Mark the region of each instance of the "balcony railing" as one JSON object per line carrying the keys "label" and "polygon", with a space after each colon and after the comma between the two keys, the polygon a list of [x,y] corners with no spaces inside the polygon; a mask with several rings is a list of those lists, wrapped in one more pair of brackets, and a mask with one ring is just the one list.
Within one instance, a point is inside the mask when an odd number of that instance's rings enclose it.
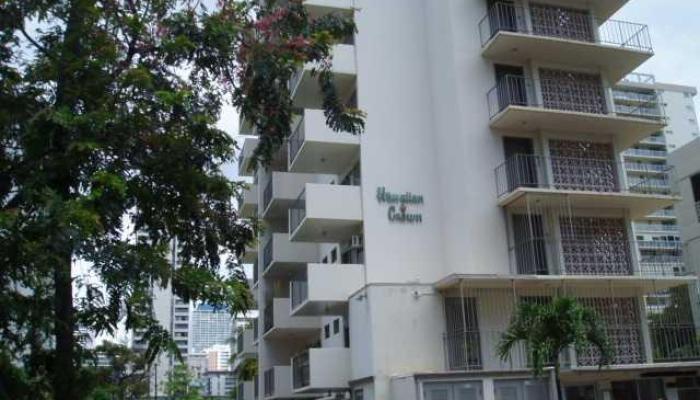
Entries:
{"label": "balcony railing", "polygon": [[520,240],[516,239],[516,244],[510,247],[511,273],[522,275],[559,275],[582,276],[630,276],[634,275],[655,277],[684,276],[690,274],[683,262],[681,245],[664,247],[664,254],[645,255],[640,253],[638,265],[634,265],[632,252],[641,247],[640,243],[623,238],[606,237],[592,238],[566,238],[559,240],[547,237]]}
{"label": "balcony railing", "polygon": [[290,284],[291,306],[292,310],[296,309],[301,304],[308,299],[308,283],[305,281],[291,281]]}
{"label": "balcony railing", "polygon": [[[570,40],[635,50],[649,53],[653,52],[649,31],[647,26],[643,24],[613,20],[607,20],[601,24],[597,19],[592,17],[586,12],[546,6],[531,6],[528,14],[524,8],[511,3],[496,2],[488,11],[479,24],[481,43],[484,47],[498,32],[514,32],[529,35]],[[530,15],[529,21],[525,15]]]}
{"label": "balcony railing", "polygon": [[479,370],[483,368],[481,346],[481,336],[483,333],[478,330],[458,330],[454,332],[444,334],[443,339],[446,359],[450,370]]}
{"label": "balcony railing", "polygon": [[664,240],[642,240],[637,242],[640,249],[651,250],[664,250],[679,251],[682,247],[682,242],[678,241]]}
{"label": "balcony railing", "polygon": [[658,210],[650,214],[649,215],[653,217],[668,217],[675,218],[675,213],[673,210],[665,209],[661,209],[663,210]]}
{"label": "balcony railing", "polygon": [[[520,188],[540,188],[577,191],[612,193],[659,194],[669,190],[668,180],[652,178],[639,178],[625,182],[621,180],[618,173],[622,168],[622,164],[613,160],[579,158],[551,157],[523,154],[516,154],[497,167],[495,171],[498,197],[502,197]],[[642,169],[641,172],[653,172]]]}
{"label": "balcony railing", "polygon": [[305,190],[302,191],[295,202],[289,210],[289,231],[290,233],[294,232],[304,219],[306,215]]}
{"label": "balcony railing", "polygon": [[240,354],[243,352],[244,344],[244,336],[242,332],[239,332],[236,337],[236,354]]}
{"label": "balcony railing", "polygon": [[659,324],[652,322],[649,329],[653,350],[653,358],[654,362],[676,362],[700,360],[700,329],[692,324]]}
{"label": "balcony railing", "polygon": [[664,158],[668,156],[668,152],[665,150],[661,150],[639,149],[627,149],[623,154],[627,156],[632,156],[655,157],[664,157]]}
{"label": "balcony railing", "polygon": [[635,91],[631,91],[618,89],[613,89],[613,97],[615,101],[623,102],[642,103],[657,103],[658,99],[658,95],[654,93],[644,93]]}
{"label": "balcony railing", "polygon": [[259,275],[258,264],[257,259],[253,264],[252,269],[253,267],[253,284],[256,286],[259,280]]}
{"label": "balcony railing", "polygon": [[641,141],[641,143],[648,144],[654,144],[665,145],[667,142],[665,136],[651,136]]}
{"label": "balcony railing", "polygon": [[264,329],[264,333],[266,333],[272,329],[274,325],[274,311],[273,304],[272,302],[268,302],[265,307],[264,313],[263,315]]}
{"label": "balcony railing", "polygon": [[267,241],[263,249],[263,255],[262,259],[263,265],[263,270],[267,270],[268,266],[269,267],[273,260],[273,239],[271,236]]}
{"label": "balcony railing", "polygon": [[264,397],[272,397],[275,393],[275,371],[273,367],[269,369],[264,371],[263,376],[263,389]]}
{"label": "balcony railing", "polygon": [[643,163],[633,162],[625,162],[625,168],[632,171],[639,172],[651,172],[662,173],[667,172],[669,169],[668,165],[660,164]]}
{"label": "balcony railing", "polygon": [[295,128],[288,140],[288,150],[289,152],[288,159],[291,164],[295,158],[302,146],[304,142],[305,138],[305,132],[304,119],[303,114]]}
{"label": "balcony railing", "polygon": [[[592,85],[588,83],[579,84],[575,81],[565,81],[557,79],[545,79],[535,80],[517,75],[504,75],[488,93],[487,96],[490,118],[493,118],[510,106],[530,107],[551,110],[570,111],[591,114],[610,115],[605,98],[605,91],[609,89],[602,85]],[[652,102],[634,105],[614,105],[614,112],[621,115],[647,119],[660,120],[664,119],[662,110],[658,105],[658,99]],[[541,100],[537,97],[538,90],[546,87],[546,96],[543,95]]]}
{"label": "balcony railing", "polygon": [[305,350],[304,352],[292,358],[292,380],[294,389],[298,389],[306,387],[310,385],[310,365],[309,352]]}
{"label": "balcony railing", "polygon": [[671,225],[663,224],[648,224],[637,223],[635,226],[635,230],[639,232],[639,231],[658,232],[679,232],[679,228],[676,224]]}
{"label": "balcony railing", "polygon": [[263,201],[262,210],[266,210],[267,208],[270,204],[272,200],[273,188],[272,178],[272,174],[269,175],[270,179],[266,185],[264,190],[263,193]]}

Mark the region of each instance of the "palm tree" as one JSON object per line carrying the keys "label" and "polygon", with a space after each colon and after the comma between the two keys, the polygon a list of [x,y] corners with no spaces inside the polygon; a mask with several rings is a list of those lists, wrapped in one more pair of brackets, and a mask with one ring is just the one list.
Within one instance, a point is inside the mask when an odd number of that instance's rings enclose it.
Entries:
{"label": "palm tree", "polygon": [[592,346],[598,350],[599,354],[598,364],[600,368],[609,364],[612,357],[612,350],[607,338],[603,322],[594,310],[583,305],[574,298],[566,297],[556,297],[550,301],[538,304],[525,302],[521,303],[515,313],[507,330],[503,334],[495,350],[502,361],[509,361],[511,357],[511,351],[516,345],[523,343],[528,350],[529,362],[536,377],[542,375],[546,366],[554,366],[558,398],[563,399],[560,378],[560,366],[559,355],[565,350],[572,347],[578,351],[588,346]]}

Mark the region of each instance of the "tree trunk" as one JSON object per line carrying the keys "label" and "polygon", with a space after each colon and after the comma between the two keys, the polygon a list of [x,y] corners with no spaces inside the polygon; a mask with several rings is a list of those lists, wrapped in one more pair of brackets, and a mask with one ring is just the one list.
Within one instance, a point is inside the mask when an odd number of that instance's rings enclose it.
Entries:
{"label": "tree trunk", "polygon": [[54,303],[56,348],[54,371],[54,400],[70,400],[79,399],[77,387],[75,357],[74,318],[72,282],[71,275],[71,260],[70,255],[57,266],[54,273],[55,299]]}
{"label": "tree trunk", "polygon": [[[74,334],[76,329],[73,303],[72,272],[72,257],[74,251],[69,233],[58,228],[55,234],[55,252],[59,261],[54,271],[54,318],[55,352],[53,376],[53,384],[54,400],[79,400],[85,395],[79,386],[78,371],[81,362],[76,355],[76,343]],[[61,72],[56,83],[56,92],[55,109],[69,109],[74,112],[80,97],[78,88],[81,83],[76,73],[80,63],[75,61],[84,57],[82,40],[89,34],[88,16],[94,0],[72,0],[70,4],[58,63]],[[52,167],[58,170],[51,185],[62,197],[63,202],[71,199],[73,182],[66,154],[71,141],[69,132],[57,125],[51,130],[50,153],[53,158]]]}
{"label": "tree trunk", "polygon": [[562,391],[560,375],[560,367],[558,362],[556,363],[555,364],[555,380],[557,392],[557,399],[560,400],[564,400]]}

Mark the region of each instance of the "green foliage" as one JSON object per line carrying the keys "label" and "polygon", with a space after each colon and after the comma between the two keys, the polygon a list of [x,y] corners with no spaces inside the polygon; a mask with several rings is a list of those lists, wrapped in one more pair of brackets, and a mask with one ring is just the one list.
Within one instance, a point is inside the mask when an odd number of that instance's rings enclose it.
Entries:
{"label": "green foliage", "polygon": [[[143,355],[135,352],[125,346],[108,342],[105,342],[94,350],[90,356],[91,360],[88,364],[88,368],[93,374],[93,390],[87,397],[91,400],[126,400],[148,396],[149,391],[146,359]],[[97,366],[98,357],[103,357],[110,366]]]}
{"label": "green foliage", "polygon": [[186,365],[177,363],[169,373],[168,380],[165,382],[166,394],[172,398],[180,400],[203,400],[204,398],[201,394],[199,388],[194,384],[193,377]]}
{"label": "green foliage", "polygon": [[[92,393],[93,373],[85,368],[85,356],[76,335],[79,329],[96,334],[113,334],[121,322],[127,329],[143,331],[149,344],[145,362],[150,362],[162,351],[178,352],[168,332],[155,321],[151,308],[152,286],[171,287],[182,299],[200,300],[241,314],[253,304],[239,260],[247,244],[254,239],[254,225],[239,218],[234,201],[244,184],[227,180],[221,167],[234,161],[235,145],[230,135],[215,126],[227,97],[256,126],[261,138],[256,155],[264,164],[289,134],[293,103],[286,82],[300,65],[316,61],[326,120],[333,129],[359,133],[363,127],[362,112],[349,107],[337,96],[330,72],[331,45],[356,29],[352,21],[334,14],[311,20],[299,0],[291,0],[284,6],[264,6],[255,1],[224,0],[211,10],[178,0],[7,0],[0,3],[0,308],[0,350],[3,372],[2,390],[31,387],[12,398],[82,399]],[[78,259],[102,280],[99,286],[81,278],[73,266]],[[175,242],[180,269],[173,270],[168,249]]]}
{"label": "green foliage", "polygon": [[249,358],[242,362],[242,365],[239,367],[238,378],[243,381],[251,381],[255,379],[258,375],[258,362],[257,358]]}
{"label": "green foliage", "polygon": [[579,350],[591,345],[599,351],[600,355],[598,362],[599,366],[608,365],[612,357],[612,350],[609,344],[603,322],[593,310],[580,304],[576,299],[567,297],[558,297],[549,302],[536,304],[526,302],[520,303],[507,330],[503,334],[497,346],[497,353],[502,360],[506,361],[510,360],[512,349],[521,342],[526,347],[534,376],[542,376],[545,366],[553,364],[558,375],[559,372],[559,355],[565,350],[572,347]]}

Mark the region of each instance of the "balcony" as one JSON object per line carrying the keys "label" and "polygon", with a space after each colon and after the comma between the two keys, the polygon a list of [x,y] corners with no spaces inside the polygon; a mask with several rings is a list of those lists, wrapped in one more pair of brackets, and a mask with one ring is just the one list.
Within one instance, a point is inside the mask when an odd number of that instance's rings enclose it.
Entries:
{"label": "balcony", "polygon": [[[318,81],[318,76],[313,71],[319,67],[313,63],[309,63],[300,68],[291,78],[289,82],[289,87],[293,102],[294,107],[303,108],[321,109],[323,107],[321,95],[319,97],[320,87]],[[350,99],[355,90],[355,84],[356,70],[354,44],[339,44],[332,47],[332,52],[333,60],[332,67],[332,71],[338,95],[340,99]]]}
{"label": "balcony", "polygon": [[244,358],[253,357],[257,356],[257,351],[254,342],[254,330],[252,324],[239,331],[236,337],[236,358]]}
{"label": "balcony", "polygon": [[251,218],[257,216],[258,194],[257,185],[253,184],[249,184],[247,187],[242,190],[239,200],[239,211],[240,217],[245,218]]}
{"label": "balcony", "polygon": [[667,179],[641,178],[626,180],[621,174],[622,164],[612,160],[603,160],[583,158],[548,157],[534,155],[516,154],[495,169],[499,205],[509,208],[524,208],[535,202],[555,204],[562,199],[579,208],[601,208],[629,210],[632,219],[642,218],[653,211],[671,206],[680,198],[671,194]]}
{"label": "balcony", "polygon": [[312,348],[292,358],[293,390],[297,393],[312,393],[347,390],[349,387],[348,383],[351,379],[350,349],[341,347],[327,347],[323,348]]}
{"label": "balcony", "polygon": [[273,233],[267,240],[263,246],[262,261],[262,275],[265,277],[277,277],[284,276],[303,270],[304,266],[309,263],[319,261],[318,245],[314,243],[292,242],[289,239],[289,235],[285,233]]}
{"label": "balcony", "polygon": [[533,4],[527,9],[504,2],[498,2],[493,5],[479,23],[479,27],[483,57],[497,62],[524,63],[534,60],[538,62],[601,69],[606,72],[611,82],[617,82],[653,56],[653,51],[648,26],[640,24],[613,20],[603,21],[592,18],[587,11],[540,4]]}
{"label": "balcony", "polygon": [[679,229],[678,225],[674,224],[668,225],[670,224],[656,224],[636,223],[634,226],[636,232],[654,232],[658,233],[661,232],[668,233],[679,234]]}
{"label": "balcony", "polygon": [[[697,326],[685,316],[676,322],[667,322],[665,317],[670,317],[676,304],[668,304],[660,310],[652,311],[646,304],[643,297],[633,295],[631,290],[601,286],[594,288],[569,289],[569,295],[574,296],[584,305],[595,310],[604,324],[606,333],[613,352],[610,370],[657,368],[678,368],[683,366],[670,364],[687,362],[695,366],[700,359],[700,341]],[[511,361],[504,362],[497,355],[495,349],[508,325],[515,306],[519,302],[548,302],[555,294],[554,290],[527,290],[505,288],[501,289],[464,290],[465,298],[445,297],[447,323],[442,338],[446,368],[453,371],[530,371],[527,350],[524,345],[516,346],[511,353]],[[597,371],[597,353],[591,346],[576,350],[570,348],[559,357],[564,374]],[[611,294],[604,295],[605,290]]]}
{"label": "balcony", "polygon": [[273,366],[273,367],[264,371],[263,376],[263,398],[268,400],[277,399],[308,398],[316,397],[311,395],[295,393],[292,386],[292,366]]}
{"label": "balcony", "polygon": [[556,279],[566,279],[576,282],[580,285],[596,285],[603,281],[614,281],[617,286],[626,286],[640,288],[646,292],[656,291],[682,284],[693,278],[693,274],[685,266],[682,255],[682,247],[677,244],[664,247],[663,252],[649,254],[644,247],[645,241],[635,241],[611,234],[606,236],[596,237],[563,237],[559,239],[548,237],[538,237],[530,239],[516,237],[513,244],[509,249],[510,269],[511,275],[528,276],[550,276]]}
{"label": "balcony", "polygon": [[248,177],[253,175],[255,165],[254,164],[253,154],[258,144],[258,138],[246,138],[239,154],[238,163],[238,175],[244,177]]}
{"label": "balcony", "polygon": [[361,190],[359,186],[311,184],[305,184],[305,189],[298,197],[296,203],[289,209],[289,220],[290,240],[305,242],[338,242],[346,240],[362,231],[362,222]]}
{"label": "balcony", "polygon": [[297,199],[298,195],[303,189],[306,183],[315,181],[318,177],[317,175],[282,172],[275,171],[268,175],[266,179],[259,182],[263,189],[260,210],[260,217],[267,219],[283,218],[287,216],[287,210]]}
{"label": "balcony", "polygon": [[[614,106],[609,110],[605,94],[607,90],[595,77],[584,74],[572,74],[571,79],[565,77],[535,80],[515,75],[506,75],[501,78],[495,87],[488,92],[487,97],[490,116],[490,126],[495,133],[514,132],[533,133],[543,131],[549,131],[576,134],[609,135],[615,138],[621,148],[628,148],[662,129],[667,122],[658,107],[656,114],[650,112],[650,106]],[[568,74],[567,72],[553,71],[558,74]]]}
{"label": "balcony", "polygon": [[628,173],[630,172],[644,174],[652,174],[665,176],[669,171],[669,166],[665,164],[659,164],[636,162],[625,162],[625,168]]}
{"label": "balcony", "polygon": [[[255,394],[255,383],[252,381],[239,381],[236,387],[236,395],[235,399],[242,400],[252,400],[256,399]],[[258,378],[253,378],[256,379]]]}
{"label": "balcony", "polygon": [[626,158],[646,159],[659,160],[665,160],[668,156],[668,152],[665,150],[659,150],[643,149],[633,148],[627,150],[623,153]]}
{"label": "balcony", "polygon": [[288,170],[292,172],[340,174],[346,171],[359,156],[360,140],[359,136],[343,132],[335,132],[327,126],[326,119],[322,110],[314,110],[306,109],[297,123],[288,141],[288,157],[289,163]]}
{"label": "balcony", "polygon": [[245,264],[256,263],[258,259],[258,244],[256,239],[251,242],[245,245],[245,251],[241,262]]}
{"label": "balcony", "polygon": [[306,274],[306,281],[295,281],[290,283],[291,303],[291,313],[295,316],[321,316],[344,315],[349,297],[363,286],[363,265],[355,264],[308,264]]}
{"label": "balcony", "polygon": [[304,339],[317,338],[319,334],[321,326],[321,321],[319,317],[298,317],[290,315],[291,306],[291,302],[289,298],[275,298],[267,304],[264,310],[264,332],[262,337],[265,339],[296,339],[300,338]]}

